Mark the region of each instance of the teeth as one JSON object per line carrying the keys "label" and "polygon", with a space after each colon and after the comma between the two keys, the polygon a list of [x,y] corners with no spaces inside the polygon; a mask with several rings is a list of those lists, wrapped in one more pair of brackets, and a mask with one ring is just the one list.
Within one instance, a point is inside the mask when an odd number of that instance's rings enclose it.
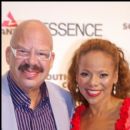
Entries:
{"label": "teeth", "polygon": [[97,90],[96,90],[89,90],[87,91],[91,94],[97,94],[101,92]]}

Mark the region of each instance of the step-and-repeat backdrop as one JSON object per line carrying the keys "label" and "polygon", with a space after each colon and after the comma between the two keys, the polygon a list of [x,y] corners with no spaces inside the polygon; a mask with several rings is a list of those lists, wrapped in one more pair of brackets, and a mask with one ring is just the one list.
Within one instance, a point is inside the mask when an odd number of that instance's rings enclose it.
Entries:
{"label": "step-and-repeat backdrop", "polygon": [[21,22],[28,19],[38,19],[44,22],[51,32],[53,36],[54,46],[54,51],[56,55],[55,59],[54,64],[47,79],[58,84],[66,89],[66,76],[70,60],[75,49],[80,45],[81,41],[85,39],[98,37],[99,38],[104,38],[110,40],[115,43],[122,48],[130,65],[130,2],[2,2],[2,24],[1,22],[2,30],[2,69],[2,75],[8,70],[8,66],[5,59],[5,49],[9,44],[11,36],[16,26]]}

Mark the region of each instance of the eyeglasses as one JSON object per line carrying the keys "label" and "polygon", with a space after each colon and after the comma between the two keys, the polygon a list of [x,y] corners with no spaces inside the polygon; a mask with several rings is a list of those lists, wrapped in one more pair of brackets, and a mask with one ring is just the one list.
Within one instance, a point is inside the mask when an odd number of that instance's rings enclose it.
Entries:
{"label": "eyeglasses", "polygon": [[[26,49],[16,49],[11,46],[10,46],[13,53],[16,58],[23,59],[29,58],[31,51]],[[51,51],[43,50],[38,50],[40,51],[36,51],[35,53],[39,60],[50,60],[52,52]]]}

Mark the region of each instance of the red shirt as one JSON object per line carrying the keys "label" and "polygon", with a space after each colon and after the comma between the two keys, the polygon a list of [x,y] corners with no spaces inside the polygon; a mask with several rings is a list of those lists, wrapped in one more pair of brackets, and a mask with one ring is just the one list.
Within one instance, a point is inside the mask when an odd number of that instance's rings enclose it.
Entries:
{"label": "red shirt", "polygon": [[[126,98],[126,100],[125,98],[120,109],[120,117],[116,122],[115,126],[115,130],[130,130],[130,98]],[[72,118],[71,123],[72,127],[71,130],[80,130],[80,116],[82,112],[86,110],[86,107],[83,105],[78,106],[75,110],[75,112]]]}

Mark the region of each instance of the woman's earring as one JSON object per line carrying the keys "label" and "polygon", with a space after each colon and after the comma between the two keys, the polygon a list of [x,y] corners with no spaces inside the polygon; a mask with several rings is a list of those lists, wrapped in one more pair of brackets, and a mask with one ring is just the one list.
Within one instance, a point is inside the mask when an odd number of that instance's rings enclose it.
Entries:
{"label": "woman's earring", "polygon": [[113,94],[116,95],[116,85],[114,83],[113,90]]}
{"label": "woman's earring", "polygon": [[76,90],[75,90],[77,94],[79,92],[79,88],[77,83]]}

